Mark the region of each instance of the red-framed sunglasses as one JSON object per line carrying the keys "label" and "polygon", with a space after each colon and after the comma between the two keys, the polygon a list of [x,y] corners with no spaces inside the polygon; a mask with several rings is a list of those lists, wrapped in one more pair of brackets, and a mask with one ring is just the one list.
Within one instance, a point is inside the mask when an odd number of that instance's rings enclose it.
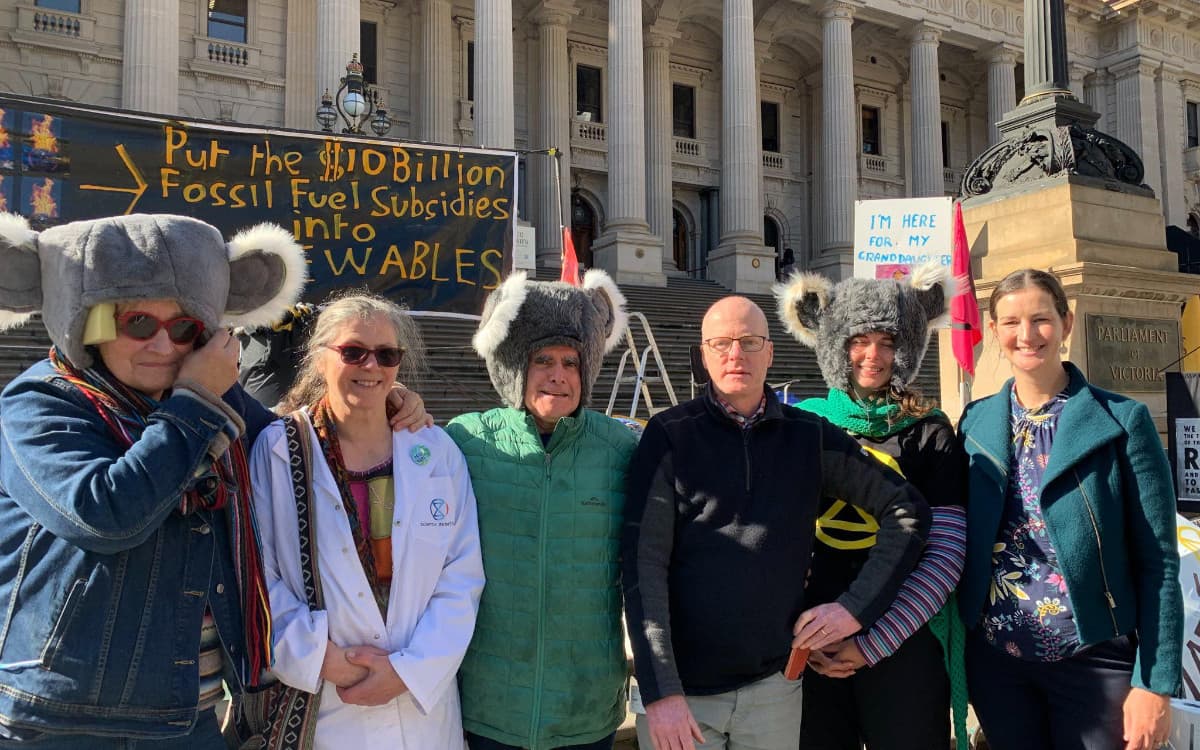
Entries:
{"label": "red-framed sunglasses", "polygon": [[162,329],[166,329],[169,339],[174,343],[180,345],[190,344],[196,341],[205,330],[203,322],[198,319],[187,316],[179,316],[163,321],[148,313],[137,311],[128,311],[117,316],[117,327],[119,333],[132,339],[142,341],[151,339]]}
{"label": "red-framed sunglasses", "polygon": [[326,347],[339,352],[342,362],[349,365],[364,365],[368,358],[373,355],[377,364],[381,367],[394,367],[399,365],[406,350],[402,347],[382,347],[373,349],[355,345],[326,345]]}

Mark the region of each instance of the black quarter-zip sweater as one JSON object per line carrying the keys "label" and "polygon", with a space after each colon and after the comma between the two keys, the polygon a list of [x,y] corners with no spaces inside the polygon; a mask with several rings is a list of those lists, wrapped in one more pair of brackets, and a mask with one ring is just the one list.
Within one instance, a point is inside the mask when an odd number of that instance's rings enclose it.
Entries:
{"label": "black quarter-zip sweater", "polygon": [[919,555],[929,525],[930,511],[919,493],[868,455],[844,432],[819,417],[779,403],[768,389],[764,416],[746,430],[735,423],[714,399],[710,389],[705,395],[660,413],[649,422],[630,466],[622,545],[622,583],[639,687],[645,704],[675,694],[716,694],[738,688],[781,670],[789,653],[793,625],[804,607],[804,584],[812,550],[816,514],[823,495],[841,497],[871,512],[880,522],[877,542],[857,579],[838,600],[866,628],[885,611]]}

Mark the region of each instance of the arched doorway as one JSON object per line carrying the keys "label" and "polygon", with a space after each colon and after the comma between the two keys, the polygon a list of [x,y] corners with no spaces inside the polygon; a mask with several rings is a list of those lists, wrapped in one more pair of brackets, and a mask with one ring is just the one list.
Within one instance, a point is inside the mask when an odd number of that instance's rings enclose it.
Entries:
{"label": "arched doorway", "polygon": [[763,229],[763,242],[765,246],[773,248],[775,258],[774,263],[775,275],[778,279],[782,253],[782,241],[780,228],[776,220],[769,216],[764,216]]}
{"label": "arched doorway", "polygon": [[591,206],[577,191],[573,191],[571,197],[571,230],[577,258],[580,265],[589,268],[593,267],[593,260],[592,245],[596,237],[596,215]]}
{"label": "arched doorway", "polygon": [[685,273],[690,272],[689,251],[689,229],[686,221],[678,209],[672,209],[672,253],[674,262],[677,269]]}

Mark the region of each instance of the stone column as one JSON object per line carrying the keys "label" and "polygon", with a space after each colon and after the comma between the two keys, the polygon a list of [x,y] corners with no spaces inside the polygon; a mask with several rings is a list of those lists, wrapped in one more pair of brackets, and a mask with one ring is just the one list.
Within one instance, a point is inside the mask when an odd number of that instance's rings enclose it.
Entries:
{"label": "stone column", "polygon": [[315,131],[319,127],[315,115],[323,89],[318,90],[315,66],[312,61],[317,57],[316,0],[291,0],[287,5],[285,58],[284,127]]}
{"label": "stone column", "polygon": [[512,0],[475,0],[475,94],[474,113],[476,145],[500,148],[513,148],[515,143],[514,87]]}
{"label": "stone column", "polygon": [[938,64],[938,47],[941,31],[924,24],[918,24],[911,31],[910,62],[912,90],[912,178],[910,193],[912,197],[927,197],[944,195],[943,158],[941,151],[941,125],[940,76]]}
{"label": "stone column", "polygon": [[1159,132],[1160,190],[1159,195],[1162,204],[1167,225],[1186,227],[1187,220],[1182,157],[1186,140],[1184,104],[1180,80],[1180,70],[1163,64],[1158,70],[1156,81],[1157,97],[1157,120]]}
{"label": "stone column", "polygon": [[1107,89],[1110,77],[1105,71],[1099,70],[1085,79],[1084,88],[1084,102],[1094,111],[1100,115],[1095,127],[1100,130],[1105,130],[1108,124],[1106,118],[1108,110],[1107,101]]}
{"label": "stone column", "polygon": [[[1142,157],[1145,173],[1144,181],[1159,194],[1161,189],[1160,150],[1157,123],[1156,78],[1159,67],[1158,63],[1138,57],[1110,67],[1115,83],[1116,105],[1111,133]],[[1178,161],[1181,152],[1177,152],[1172,157]]]}
{"label": "stone column", "polygon": [[725,0],[723,4],[722,67],[721,196],[720,206],[721,232],[719,245],[708,261],[709,278],[737,291],[766,292],[774,282],[774,249],[764,247],[762,240],[762,162],[760,117],[752,0]]}
{"label": "stone column", "polygon": [[165,115],[179,115],[178,91],[179,71],[179,0],[126,0],[124,20],[122,87],[122,108]]}
{"label": "stone column", "polygon": [[1069,88],[1072,94],[1078,101],[1083,102],[1085,99],[1085,80],[1092,71],[1092,69],[1073,63],[1069,65]]}
{"label": "stone column", "polygon": [[[341,77],[345,76],[345,69],[354,54],[360,52],[360,0],[317,0],[317,52],[315,60],[317,88],[323,93],[327,88],[332,95],[337,91]],[[340,130],[341,125],[337,124],[334,130]]]}
{"label": "stone column", "polygon": [[853,44],[851,34],[854,7],[850,3],[836,1],[825,4],[819,11],[822,19],[821,144],[819,182],[820,199],[819,246],[813,256],[813,269],[826,271],[836,278],[846,275],[852,267],[853,223],[854,203],[858,196],[858,171],[857,112],[854,88]]}
{"label": "stone column", "polygon": [[417,115],[417,131],[419,139],[440,143],[451,143],[453,139],[453,117],[454,93],[452,73],[454,45],[452,39],[451,3],[447,0],[421,0],[421,33],[419,75],[420,100]]}
{"label": "stone column", "polygon": [[664,273],[677,271],[672,252],[672,209],[673,187],[672,164],[673,153],[672,96],[669,61],[673,34],[659,30],[651,30],[645,36],[646,130],[647,216],[650,232],[661,241],[663,249],[662,257]]}
{"label": "stone column", "polygon": [[608,71],[605,99],[608,148],[608,188],[609,214],[604,233],[594,246],[596,263],[621,282],[666,285],[662,269],[662,244],[651,234],[646,218],[645,95],[642,34],[642,10],[640,0],[609,0]]}
{"label": "stone column", "polygon": [[988,119],[989,147],[1000,141],[1000,132],[997,125],[1007,112],[1011,111],[1016,105],[1015,71],[1016,51],[1005,45],[997,45],[990,50],[987,56],[988,70]]}
{"label": "stone column", "polygon": [[[538,28],[538,69],[540,77],[537,116],[537,149],[556,148],[563,154],[558,160],[547,155],[533,155],[529,157],[537,195],[535,221],[537,232],[537,263],[539,268],[558,269],[561,264],[561,226],[570,224],[570,122],[571,112],[567,28],[576,9],[567,3],[553,3],[545,5],[534,18]],[[560,170],[557,181],[554,174],[556,167]]]}

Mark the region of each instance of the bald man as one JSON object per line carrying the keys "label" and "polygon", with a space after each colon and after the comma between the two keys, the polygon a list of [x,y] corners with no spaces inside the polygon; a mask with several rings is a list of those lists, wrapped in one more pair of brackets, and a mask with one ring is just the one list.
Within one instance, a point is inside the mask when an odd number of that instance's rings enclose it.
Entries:
{"label": "bald man", "polygon": [[802,681],[787,681],[782,675],[804,608],[804,588],[819,500],[827,495],[858,505],[881,521],[877,541],[847,596],[840,600],[845,615],[823,617],[822,622],[867,627],[885,611],[920,552],[931,515],[921,495],[865,454],[852,438],[819,417],[780,404],[765,382],[774,353],[765,315],[755,302],[733,295],[717,302],[706,312],[701,329],[703,359],[710,381],[704,395],[656,415],[649,423],[631,463],[622,542],[622,581],[637,678],[646,714],[638,716],[639,746],[659,750],[797,750],[800,729]]}

